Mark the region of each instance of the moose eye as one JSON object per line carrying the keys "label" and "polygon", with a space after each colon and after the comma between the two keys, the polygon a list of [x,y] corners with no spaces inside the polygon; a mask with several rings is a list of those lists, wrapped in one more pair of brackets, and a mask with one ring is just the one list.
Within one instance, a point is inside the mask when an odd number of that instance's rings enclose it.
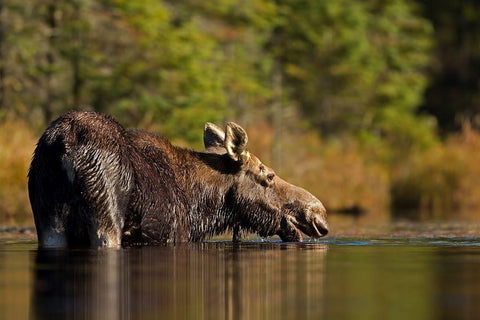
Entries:
{"label": "moose eye", "polygon": [[273,173],[271,173],[267,175],[267,179],[269,182],[273,181],[273,180],[275,176],[275,174]]}
{"label": "moose eye", "polygon": [[259,166],[260,173],[261,171],[263,173],[265,171],[265,167],[263,164]]}

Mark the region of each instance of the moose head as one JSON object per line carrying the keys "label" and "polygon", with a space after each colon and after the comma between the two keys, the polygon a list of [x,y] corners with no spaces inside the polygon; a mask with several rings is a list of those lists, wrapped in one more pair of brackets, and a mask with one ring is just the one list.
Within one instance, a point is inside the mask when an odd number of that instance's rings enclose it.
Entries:
{"label": "moose head", "polygon": [[205,152],[220,155],[228,162],[227,166],[233,168],[235,179],[228,194],[226,202],[235,215],[234,219],[239,226],[248,230],[257,232],[262,236],[277,234],[284,242],[303,241],[302,233],[313,238],[319,238],[328,234],[328,228],[326,210],[322,203],[308,191],[293,185],[280,178],[275,172],[247,150],[248,137],[244,129],[236,123],[230,122],[226,125],[225,130],[211,123],[205,124],[204,136]]}

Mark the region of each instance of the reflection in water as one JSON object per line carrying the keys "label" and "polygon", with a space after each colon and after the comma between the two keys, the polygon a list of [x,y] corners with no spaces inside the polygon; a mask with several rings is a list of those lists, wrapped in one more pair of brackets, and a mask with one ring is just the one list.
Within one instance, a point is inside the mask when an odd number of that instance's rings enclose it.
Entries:
{"label": "reflection in water", "polygon": [[157,318],[174,319],[181,318],[204,319],[267,319],[318,318],[323,310],[326,244],[293,245],[248,243],[235,246],[230,243],[202,243],[182,246],[169,247],[134,248],[121,250],[38,250],[35,259],[31,316],[42,319],[50,319],[55,317],[116,319],[131,318],[139,319]]}
{"label": "reflection in water", "polygon": [[[478,271],[480,266],[480,251],[478,239],[462,240],[433,239],[428,241],[416,241],[414,245],[405,245],[409,240],[378,243],[380,242],[370,240],[362,240],[360,246],[349,246],[330,247],[325,269],[325,303],[324,318],[329,319],[425,319],[477,319],[480,312],[480,275]],[[444,243],[439,247],[437,243]]]}
{"label": "reflection in water", "polygon": [[437,315],[436,319],[478,319],[480,312],[480,250],[477,248],[467,248],[463,250],[459,250],[459,248],[444,248],[438,251],[435,277],[433,284],[436,293],[432,302],[436,305],[442,306],[442,312]]}
{"label": "reflection in water", "polygon": [[480,238],[447,238],[360,239],[332,238],[313,243],[293,244],[247,242],[237,246],[224,242],[196,244],[173,247],[155,247],[114,250],[36,250],[36,244],[8,244],[0,242],[0,319],[53,319],[57,318],[108,319],[317,319],[475,319],[480,312]]}
{"label": "reflection in water", "polygon": [[382,319],[439,319],[435,317],[436,308],[431,302],[433,292],[432,287],[435,271],[434,256],[437,249],[433,248],[383,245],[370,246],[368,241],[361,242],[368,245],[338,247],[337,250],[330,250],[326,268],[327,278],[325,287],[328,292],[325,314],[326,319],[355,319],[359,320]]}
{"label": "reflection in water", "polygon": [[97,251],[40,250],[38,250],[35,259],[35,265],[32,302],[33,312],[30,316],[41,319],[64,318],[92,318],[119,319],[120,311],[120,302],[118,298],[120,286],[119,280],[119,263],[120,251],[113,250]]}

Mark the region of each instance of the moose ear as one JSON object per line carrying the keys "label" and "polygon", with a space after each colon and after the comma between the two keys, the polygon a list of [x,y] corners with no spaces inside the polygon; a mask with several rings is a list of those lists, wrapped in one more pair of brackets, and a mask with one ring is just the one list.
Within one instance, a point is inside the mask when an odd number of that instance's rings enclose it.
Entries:
{"label": "moose ear", "polygon": [[219,127],[214,124],[206,122],[204,129],[204,138],[203,136],[204,144],[206,149],[213,147],[223,147],[224,145],[225,137],[225,133],[223,129]]}
{"label": "moose ear", "polygon": [[246,152],[246,147],[248,142],[248,138],[247,134],[243,128],[237,124],[232,122],[228,122],[226,126],[226,130],[225,139],[224,145],[230,158],[236,161],[243,161],[243,156]]}

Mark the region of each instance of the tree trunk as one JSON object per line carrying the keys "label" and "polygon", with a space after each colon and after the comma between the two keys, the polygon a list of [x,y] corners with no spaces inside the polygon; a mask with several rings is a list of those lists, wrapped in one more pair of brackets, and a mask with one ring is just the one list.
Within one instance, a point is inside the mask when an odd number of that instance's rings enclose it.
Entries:
{"label": "tree trunk", "polygon": [[46,54],[47,65],[46,78],[46,100],[43,107],[45,119],[47,123],[51,121],[53,117],[53,111],[52,109],[55,98],[54,88],[53,81],[53,76],[55,65],[55,54],[54,56],[55,40],[57,31],[56,12],[57,8],[53,1],[52,3],[48,4],[46,22],[49,28],[50,33],[48,39],[49,48]]}
{"label": "tree trunk", "polygon": [[[73,30],[72,38],[74,45],[73,53],[71,59],[73,74],[72,94],[73,100],[73,108],[79,108],[81,104],[81,89],[83,82],[81,76],[81,66],[80,62],[81,58],[81,45],[82,47],[81,31],[77,25]],[[74,1],[75,20],[80,21],[81,17],[81,3],[78,1]]]}
{"label": "tree trunk", "polygon": [[271,107],[273,132],[274,133],[272,145],[272,164],[274,169],[280,172],[282,164],[282,151],[281,145],[283,137],[283,115],[282,90],[283,92],[282,86],[283,78],[280,63],[278,59],[275,59],[273,64],[272,73],[272,103]]}
{"label": "tree trunk", "polygon": [[5,0],[0,0],[0,109],[6,109],[5,84],[5,56],[6,58],[5,51],[5,16],[4,12],[5,8]]}

